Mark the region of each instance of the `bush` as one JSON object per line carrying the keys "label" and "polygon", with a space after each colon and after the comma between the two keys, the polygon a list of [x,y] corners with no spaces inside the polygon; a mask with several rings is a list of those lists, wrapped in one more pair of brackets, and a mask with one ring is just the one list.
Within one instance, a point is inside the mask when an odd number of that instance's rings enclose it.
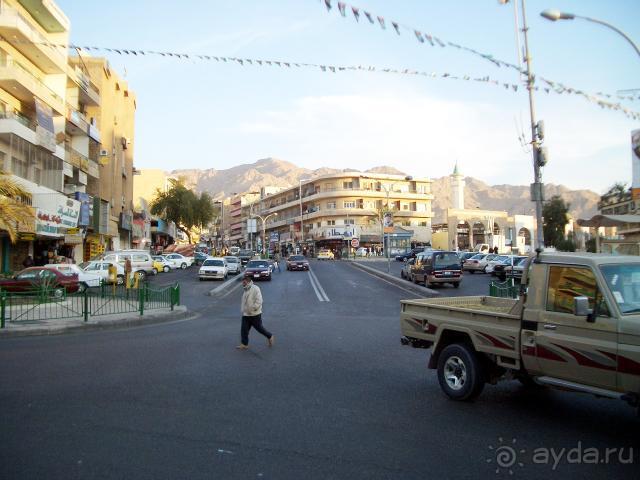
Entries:
{"label": "bush", "polygon": [[596,253],[596,240],[595,238],[591,238],[585,242],[586,252]]}
{"label": "bush", "polygon": [[558,241],[556,244],[556,248],[558,251],[571,252],[575,252],[576,250],[576,246],[573,240],[571,239],[565,239]]}

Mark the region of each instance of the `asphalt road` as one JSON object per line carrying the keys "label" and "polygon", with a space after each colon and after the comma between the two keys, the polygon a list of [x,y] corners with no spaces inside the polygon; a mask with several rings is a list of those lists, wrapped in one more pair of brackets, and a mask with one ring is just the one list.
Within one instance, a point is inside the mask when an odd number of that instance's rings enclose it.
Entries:
{"label": "asphalt road", "polygon": [[[497,478],[638,478],[640,454],[639,420],[628,406],[608,400],[548,390],[528,391],[514,381],[488,387],[475,403],[453,403],[441,393],[434,372],[425,369],[429,352],[399,345],[398,301],[415,295],[341,262],[312,262],[312,272],[281,272],[262,284],[265,326],[276,335],[275,347],[269,349],[264,338],[252,330],[248,352],[234,349],[239,342],[241,287],[232,281],[225,293],[207,297],[206,293],[221,283],[197,281],[195,268],[156,277],[153,282],[182,281],[182,301],[201,314],[197,319],[137,328],[50,337],[4,339],[0,344],[0,476],[4,478],[132,478],[139,479],[190,478],[352,479]],[[486,276],[465,276],[466,288],[487,288]],[[621,448],[601,463],[607,448]],[[442,288],[442,293],[463,294],[462,289]],[[631,452],[634,464],[624,464]],[[503,454],[515,453],[514,463]]]}

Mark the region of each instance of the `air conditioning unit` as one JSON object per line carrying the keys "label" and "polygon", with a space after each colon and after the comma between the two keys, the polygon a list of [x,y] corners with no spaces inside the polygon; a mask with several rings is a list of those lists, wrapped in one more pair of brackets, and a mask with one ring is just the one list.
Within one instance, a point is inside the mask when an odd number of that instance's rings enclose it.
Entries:
{"label": "air conditioning unit", "polygon": [[102,156],[107,156],[109,155],[108,150],[104,149],[101,149],[99,155]]}

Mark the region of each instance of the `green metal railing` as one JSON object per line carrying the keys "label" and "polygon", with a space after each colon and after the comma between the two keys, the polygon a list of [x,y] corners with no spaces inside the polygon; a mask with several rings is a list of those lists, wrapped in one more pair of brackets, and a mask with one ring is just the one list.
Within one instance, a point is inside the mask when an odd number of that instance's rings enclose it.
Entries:
{"label": "green metal railing", "polygon": [[519,285],[516,285],[513,278],[509,278],[504,282],[491,282],[489,289],[489,296],[495,297],[510,298],[518,298],[520,289]]}
{"label": "green metal railing", "polygon": [[102,285],[97,288],[87,289],[83,292],[69,294],[64,289],[56,288],[38,288],[25,292],[12,292],[0,291],[0,328],[5,328],[7,322],[21,323],[26,324],[49,320],[81,318],[86,322],[90,317],[138,312],[142,316],[146,310],[166,308],[173,310],[175,306],[180,304],[180,287],[178,283],[161,288],[153,288],[145,283],[135,289],[122,286]]}

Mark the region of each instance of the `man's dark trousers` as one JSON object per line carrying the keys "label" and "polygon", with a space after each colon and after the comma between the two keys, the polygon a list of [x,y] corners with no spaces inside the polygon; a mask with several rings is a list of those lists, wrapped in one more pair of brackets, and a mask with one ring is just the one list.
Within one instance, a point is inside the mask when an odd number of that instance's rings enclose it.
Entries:
{"label": "man's dark trousers", "polygon": [[248,336],[249,336],[249,332],[252,327],[267,338],[271,338],[272,334],[264,328],[262,322],[261,318],[261,314],[254,316],[242,316],[241,339],[241,343],[244,345],[248,345],[249,341]]}

